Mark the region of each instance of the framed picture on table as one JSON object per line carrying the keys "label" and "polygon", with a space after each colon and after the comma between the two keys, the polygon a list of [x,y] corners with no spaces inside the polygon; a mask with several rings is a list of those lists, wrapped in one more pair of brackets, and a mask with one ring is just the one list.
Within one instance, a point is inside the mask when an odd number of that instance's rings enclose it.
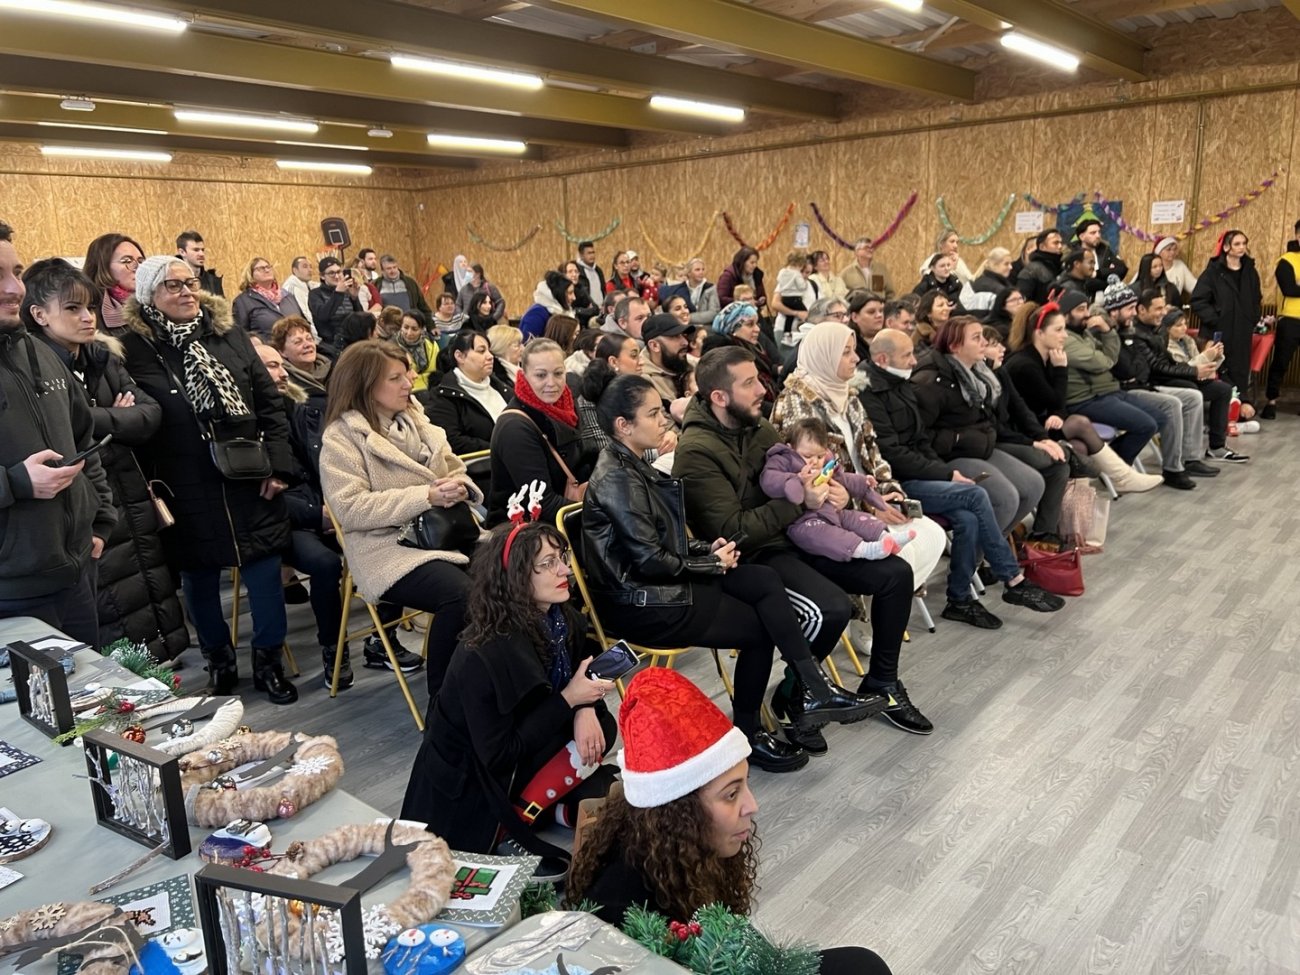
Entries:
{"label": "framed picture on table", "polygon": [[103,826],[174,859],[188,855],[192,849],[180,779],[179,758],[99,728],[88,732],[82,737],[97,823]]}
{"label": "framed picture on table", "polygon": [[74,727],[74,714],[71,704],[66,672],[58,658],[23,641],[14,641],[8,645],[10,664],[21,717],[52,740],[70,730]]}

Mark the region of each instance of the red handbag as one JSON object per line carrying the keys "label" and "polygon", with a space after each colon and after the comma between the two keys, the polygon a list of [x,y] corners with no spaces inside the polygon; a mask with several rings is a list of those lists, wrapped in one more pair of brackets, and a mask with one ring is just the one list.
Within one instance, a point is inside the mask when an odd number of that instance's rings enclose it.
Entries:
{"label": "red handbag", "polygon": [[1053,553],[1027,546],[1022,549],[1020,564],[1027,580],[1048,592],[1063,596],[1080,596],[1084,594],[1085,588],[1083,579],[1081,555],[1078,549]]}

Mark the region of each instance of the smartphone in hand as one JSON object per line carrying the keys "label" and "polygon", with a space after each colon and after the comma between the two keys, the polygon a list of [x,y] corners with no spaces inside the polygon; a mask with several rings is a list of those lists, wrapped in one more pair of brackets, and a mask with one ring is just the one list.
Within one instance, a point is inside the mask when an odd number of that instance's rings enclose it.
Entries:
{"label": "smartphone in hand", "polygon": [[113,439],[111,432],[95,444],[69,458],[47,461],[46,465],[53,468],[61,468],[73,466],[85,459],[91,454],[107,446]]}
{"label": "smartphone in hand", "polygon": [[589,663],[587,669],[588,676],[603,680],[615,680],[629,673],[639,665],[640,659],[634,650],[624,641],[620,640],[600,654]]}

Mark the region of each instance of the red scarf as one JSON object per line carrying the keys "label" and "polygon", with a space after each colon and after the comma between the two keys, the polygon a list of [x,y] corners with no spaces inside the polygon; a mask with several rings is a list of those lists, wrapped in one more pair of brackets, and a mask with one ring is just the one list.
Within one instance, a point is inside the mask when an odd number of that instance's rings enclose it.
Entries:
{"label": "red scarf", "polygon": [[576,430],[578,423],[575,406],[571,390],[566,382],[562,395],[556,403],[548,404],[540,400],[526,378],[522,369],[516,374],[515,385],[515,396],[524,404],[539,411],[554,421],[564,424]]}
{"label": "red scarf", "polygon": [[279,284],[273,284],[269,286],[263,286],[254,284],[252,286],[255,291],[269,300],[273,304],[278,306],[282,299],[282,292]]}
{"label": "red scarf", "polygon": [[119,305],[124,303],[135,291],[121,287],[115,283],[109,287],[108,292]]}

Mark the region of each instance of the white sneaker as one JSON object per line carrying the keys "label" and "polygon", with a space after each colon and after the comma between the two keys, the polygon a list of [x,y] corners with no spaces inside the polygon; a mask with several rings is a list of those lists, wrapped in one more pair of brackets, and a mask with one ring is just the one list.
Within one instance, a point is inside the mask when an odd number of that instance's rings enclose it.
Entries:
{"label": "white sneaker", "polygon": [[1259,434],[1261,427],[1261,423],[1257,420],[1252,419],[1250,420],[1239,421],[1237,425],[1239,434]]}

